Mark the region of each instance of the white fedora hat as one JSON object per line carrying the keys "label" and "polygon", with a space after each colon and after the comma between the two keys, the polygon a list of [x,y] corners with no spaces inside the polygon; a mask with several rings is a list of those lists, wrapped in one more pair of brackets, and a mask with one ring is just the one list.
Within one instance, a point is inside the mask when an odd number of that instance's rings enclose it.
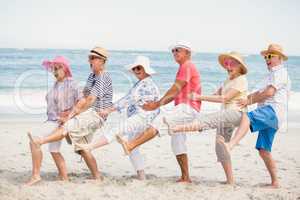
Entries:
{"label": "white fedora hat", "polygon": [[151,75],[156,73],[156,71],[150,67],[150,59],[148,57],[144,56],[137,56],[134,63],[127,65],[125,67],[128,71],[133,72],[132,69],[137,66],[142,66],[147,74]]}
{"label": "white fedora hat", "polygon": [[169,50],[172,50],[176,48],[182,48],[187,50],[191,52],[192,52],[192,48],[190,43],[186,41],[177,41],[177,42],[169,47]]}

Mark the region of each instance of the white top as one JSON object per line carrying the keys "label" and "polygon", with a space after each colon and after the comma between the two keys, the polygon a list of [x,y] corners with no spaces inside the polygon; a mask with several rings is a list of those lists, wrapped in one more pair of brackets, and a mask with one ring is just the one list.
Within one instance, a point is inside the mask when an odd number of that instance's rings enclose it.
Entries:
{"label": "white top", "polygon": [[275,95],[267,99],[263,102],[258,104],[258,106],[271,105],[275,111],[277,115],[279,128],[282,124],[287,118],[288,101],[290,93],[291,86],[291,82],[286,68],[282,65],[279,65],[272,68],[271,68],[269,73],[266,77],[264,81],[264,87],[259,91],[263,91],[267,86],[273,86],[276,90]]}

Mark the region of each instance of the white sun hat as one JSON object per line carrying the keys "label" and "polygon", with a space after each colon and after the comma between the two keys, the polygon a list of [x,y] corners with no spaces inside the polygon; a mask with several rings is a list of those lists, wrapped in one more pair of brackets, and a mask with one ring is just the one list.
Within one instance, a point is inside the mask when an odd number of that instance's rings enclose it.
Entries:
{"label": "white sun hat", "polygon": [[169,47],[169,50],[172,50],[176,48],[182,48],[187,50],[191,52],[192,52],[192,48],[190,43],[186,41],[177,41],[176,43]]}
{"label": "white sun hat", "polygon": [[150,59],[148,57],[144,56],[137,56],[134,63],[127,65],[125,67],[128,71],[133,72],[132,69],[137,66],[142,66],[147,74],[151,75],[156,73],[156,71],[152,68],[150,66]]}

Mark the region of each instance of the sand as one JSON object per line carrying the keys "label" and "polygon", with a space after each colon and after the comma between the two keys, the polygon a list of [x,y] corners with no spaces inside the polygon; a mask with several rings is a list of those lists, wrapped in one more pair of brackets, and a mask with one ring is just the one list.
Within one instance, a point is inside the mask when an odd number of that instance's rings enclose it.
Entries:
{"label": "sand", "polygon": [[85,200],[90,199],[141,199],[145,200],[152,199],[241,199],[300,199],[300,135],[299,116],[298,112],[290,112],[288,133],[279,133],[274,144],[273,155],[277,163],[279,176],[282,188],[276,190],[261,188],[260,184],[269,183],[270,180],[263,163],[254,147],[257,134],[248,134],[234,150],[232,156],[236,184],[232,186],[221,184],[225,179],[223,171],[219,163],[217,163],[214,148],[215,132],[211,131],[200,134],[190,135],[188,141],[189,149],[190,171],[193,182],[192,184],[179,184],[174,182],[180,173],[174,156],[171,151],[169,136],[158,137],[143,146],[141,150],[146,160],[147,181],[139,181],[133,178],[134,172],[128,159],[123,153],[120,145],[115,142],[101,149],[93,151],[104,178],[104,182],[97,182],[87,179],[90,175],[85,164],[78,155],[73,153],[73,148],[64,141],[61,151],[65,157],[71,182],[65,182],[57,181],[57,170],[45,145],[44,150],[44,157],[42,169],[42,174],[43,181],[32,187],[24,186],[24,182],[28,180],[31,174],[31,159],[26,130],[40,122],[26,120],[0,118],[0,155],[1,159],[0,170],[0,200],[25,199],[64,199],[68,200],[79,199]]}

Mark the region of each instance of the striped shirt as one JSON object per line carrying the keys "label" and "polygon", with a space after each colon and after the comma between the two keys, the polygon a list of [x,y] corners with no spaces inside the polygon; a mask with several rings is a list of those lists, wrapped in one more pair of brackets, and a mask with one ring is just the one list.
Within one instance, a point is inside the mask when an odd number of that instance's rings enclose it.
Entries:
{"label": "striped shirt", "polygon": [[94,111],[99,111],[100,109],[104,109],[112,106],[112,98],[113,94],[112,81],[110,76],[108,72],[104,72],[103,74],[97,75],[93,73],[90,74],[87,81],[86,85],[83,91],[83,93],[85,97],[91,95],[96,97],[96,100],[92,106],[92,108],[96,110]]}

